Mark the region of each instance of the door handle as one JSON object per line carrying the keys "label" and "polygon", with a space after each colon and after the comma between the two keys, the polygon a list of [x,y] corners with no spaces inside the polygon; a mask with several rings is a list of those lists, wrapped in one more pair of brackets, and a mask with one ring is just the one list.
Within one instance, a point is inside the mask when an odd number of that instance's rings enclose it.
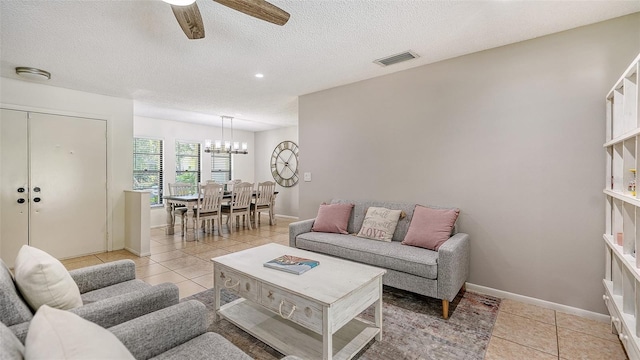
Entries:
{"label": "door handle", "polygon": [[37,203],[41,201],[41,198],[37,197],[36,197],[32,200]]}
{"label": "door handle", "polygon": [[34,187],[33,191],[35,192],[39,192],[42,190],[38,187]]}
{"label": "door handle", "polygon": [[23,193],[25,192],[25,188],[23,187],[19,187],[17,190],[18,193]]}
{"label": "door handle", "polygon": [[20,204],[21,204],[25,203],[25,199],[24,198],[20,198],[16,201]]}

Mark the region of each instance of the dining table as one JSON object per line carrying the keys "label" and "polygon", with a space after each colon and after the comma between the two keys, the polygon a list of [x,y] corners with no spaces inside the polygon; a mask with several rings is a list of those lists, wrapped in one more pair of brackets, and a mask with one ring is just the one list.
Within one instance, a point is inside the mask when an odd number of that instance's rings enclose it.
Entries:
{"label": "dining table", "polygon": [[[175,205],[181,205],[185,206],[187,210],[186,214],[187,218],[186,228],[184,236],[186,241],[192,241],[196,240],[195,231],[193,222],[194,212],[193,210],[197,207],[199,195],[197,194],[192,194],[188,195],[171,195],[163,196],[163,198],[166,202],[167,220],[166,235],[174,235],[175,215],[174,211]],[[231,200],[233,196],[232,192],[225,192],[223,196],[223,200]],[[275,205],[275,200],[278,193],[277,190],[274,194],[272,207]],[[255,190],[252,195],[255,199],[256,194]]]}

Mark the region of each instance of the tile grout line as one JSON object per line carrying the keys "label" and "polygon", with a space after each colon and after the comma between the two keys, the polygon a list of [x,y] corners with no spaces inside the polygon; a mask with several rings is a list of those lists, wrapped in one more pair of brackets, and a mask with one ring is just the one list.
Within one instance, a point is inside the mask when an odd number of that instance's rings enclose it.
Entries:
{"label": "tile grout line", "polygon": [[[575,332],[584,335],[592,337],[598,339],[618,343],[617,339],[609,339],[595,335],[592,333],[582,331],[578,329],[568,327],[558,326],[557,311],[553,310],[554,312],[554,324],[553,324],[556,328],[556,334],[559,341],[559,328],[567,329],[569,331]],[[515,313],[503,310],[499,310],[511,315],[516,316],[530,320],[532,320],[543,324],[552,325],[552,324]]]}
{"label": "tile grout line", "polygon": [[[499,313],[503,312],[506,314],[527,320],[537,322],[535,323],[551,326],[553,326],[556,332],[557,350],[558,352],[556,357],[560,360],[558,337],[557,324],[556,316],[556,312],[554,310],[554,324],[552,324],[518,314],[513,313],[499,308]],[[499,336],[493,335],[493,329],[492,332],[492,337],[494,336],[497,338],[525,347],[550,356],[556,356],[556,355],[546,351],[533,347],[529,345],[519,343],[515,341],[504,338]]]}
{"label": "tile grout line", "polygon": [[594,335],[593,333],[589,333],[585,332],[575,329],[567,327],[561,326],[563,327],[558,326],[558,328],[562,328],[566,330],[587,336],[600,340],[612,342],[617,344],[620,341],[617,339],[608,339],[598,336]]}
{"label": "tile grout line", "polygon": [[540,353],[545,354],[550,356],[554,356],[554,354],[547,352],[531,346],[523,344],[521,344],[512,340],[503,338],[504,337],[497,336],[492,334],[491,338],[495,337],[504,341],[506,341],[516,345],[530,349]]}
{"label": "tile grout line", "polygon": [[[525,316],[519,314],[511,313],[513,312],[503,311],[507,314],[519,317],[525,319],[535,321],[535,322],[547,325],[551,325],[556,326],[555,324],[551,324],[546,322],[535,319]],[[555,310],[554,312],[554,317],[555,315]]]}

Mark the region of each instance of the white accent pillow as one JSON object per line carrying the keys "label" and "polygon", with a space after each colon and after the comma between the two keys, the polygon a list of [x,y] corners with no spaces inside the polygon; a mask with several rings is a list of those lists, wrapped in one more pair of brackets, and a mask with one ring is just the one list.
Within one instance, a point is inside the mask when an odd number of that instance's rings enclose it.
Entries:
{"label": "white accent pillow", "polygon": [[380,207],[368,207],[362,226],[357,236],[370,239],[389,242],[391,241],[401,214],[403,210],[392,210]]}
{"label": "white accent pillow", "polygon": [[83,305],[78,286],[73,280],[68,272],[61,262],[45,252],[36,248],[25,245],[23,245],[16,258],[14,270],[15,280],[17,287],[22,295],[34,311],[38,311],[39,307],[45,304],[58,309],[71,309]]}
{"label": "white accent pillow", "polygon": [[71,312],[55,309],[43,304],[38,310],[30,323],[25,343],[25,360],[38,359],[135,359],[132,355],[116,336],[107,330]]}

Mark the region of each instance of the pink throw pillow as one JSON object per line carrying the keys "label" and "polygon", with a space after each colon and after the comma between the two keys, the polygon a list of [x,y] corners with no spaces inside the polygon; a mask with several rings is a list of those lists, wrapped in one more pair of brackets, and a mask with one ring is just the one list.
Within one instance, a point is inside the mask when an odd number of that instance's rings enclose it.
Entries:
{"label": "pink throw pillow", "polygon": [[459,209],[437,209],[416,205],[410,225],[402,244],[407,245],[415,246],[437,251],[440,246],[450,238],[452,229],[459,214]]}
{"label": "pink throw pillow", "polygon": [[348,234],[347,230],[347,226],[350,215],[355,204],[321,204],[319,208],[317,216],[312,227],[312,231],[321,232]]}

